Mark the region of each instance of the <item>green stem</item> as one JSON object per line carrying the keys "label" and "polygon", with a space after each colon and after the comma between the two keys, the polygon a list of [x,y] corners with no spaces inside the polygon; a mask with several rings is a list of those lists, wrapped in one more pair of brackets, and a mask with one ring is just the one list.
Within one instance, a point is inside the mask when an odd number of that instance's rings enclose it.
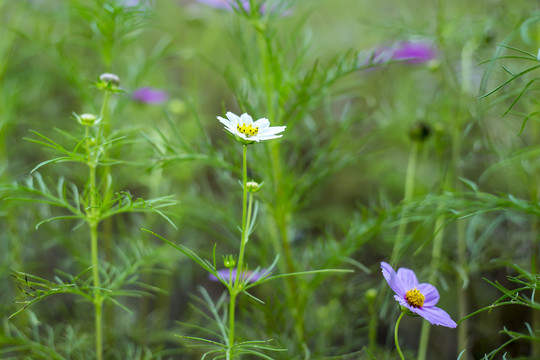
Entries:
{"label": "green stem", "polygon": [[[412,145],[409,155],[406,177],[404,195],[403,202],[403,206],[407,205],[410,201],[413,196],[414,190],[418,154],[419,150],[419,143],[413,140]],[[395,240],[391,258],[391,264],[394,265],[398,262],[402,248],[402,243],[405,236],[406,229],[407,225],[405,221],[401,221],[399,225]]]}
{"label": "green stem", "polygon": [[[233,286],[229,288],[230,295],[229,312],[229,339],[228,343],[229,349],[227,357],[233,360],[234,356],[233,351],[235,332],[235,304],[238,293],[241,292],[241,275],[243,272],[243,262],[246,244],[248,239],[247,228],[248,219],[251,215],[251,207],[249,210],[249,214],[248,216],[247,201],[247,145],[243,145],[243,190],[242,213],[242,226],[241,241],[238,260],[236,276]],[[250,208],[252,204],[252,199],[250,196]]]}
{"label": "green stem", "polygon": [[103,336],[102,329],[103,331],[102,318],[102,310],[103,300],[100,293],[99,265],[98,254],[98,249],[97,222],[92,220],[90,223],[91,243],[91,250],[92,268],[94,292],[95,320],[96,358],[100,360],[102,359],[103,347]]}
{"label": "green stem", "polygon": [[402,311],[396,323],[394,331],[394,337],[396,348],[401,360],[405,360],[403,354],[399,345],[398,334],[398,328],[401,320],[404,315],[404,311],[403,313]]}
{"label": "green stem", "polygon": [[[430,268],[430,274],[427,282],[431,284],[435,283],[437,271],[438,271],[440,264],[442,249],[442,243],[444,236],[444,231],[443,229],[445,217],[444,215],[439,215],[436,220],[435,225],[435,230],[436,234],[433,241],[431,265]],[[430,331],[431,327],[429,323],[424,321],[422,323],[421,334],[419,343],[418,360],[425,360],[427,355],[427,349],[429,341]],[[438,206],[437,213],[439,214],[444,207],[444,203],[442,201]]]}
{"label": "green stem", "polygon": [[[90,148],[90,132],[89,127],[86,127],[85,136],[86,136],[87,164],[89,168],[89,183],[88,187],[89,195],[89,205],[87,215],[90,232],[91,250],[91,259],[93,283],[94,288],[93,295],[93,299],[95,310],[95,341],[96,359],[101,360],[103,357],[103,336],[102,313],[102,308],[103,300],[100,293],[99,262],[98,232],[99,218],[96,179],[97,157],[96,152],[92,152]],[[99,138],[96,138],[96,142],[99,142]]]}
{"label": "green stem", "polygon": [[93,281],[94,291],[93,291],[95,311],[95,335],[96,359],[101,360],[102,358],[103,349],[102,318],[102,307],[103,301],[100,292],[99,264],[98,237],[98,228],[97,199],[96,176],[96,165],[90,153],[89,156],[89,173],[90,177],[89,184],[90,199],[89,208],[89,221],[91,244],[91,258]]}

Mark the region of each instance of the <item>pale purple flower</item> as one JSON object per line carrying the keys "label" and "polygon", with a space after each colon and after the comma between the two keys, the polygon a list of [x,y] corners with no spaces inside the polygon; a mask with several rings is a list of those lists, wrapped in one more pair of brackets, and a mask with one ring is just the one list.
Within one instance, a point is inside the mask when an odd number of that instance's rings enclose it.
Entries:
{"label": "pale purple flower", "polygon": [[[197,0],[198,2],[206,4],[216,8],[228,10],[232,10],[232,9],[237,7],[239,3],[235,0]],[[249,11],[249,0],[242,0],[241,3],[245,11]]]}
{"label": "pale purple flower", "polygon": [[132,97],[136,101],[148,104],[158,104],[164,102],[168,99],[168,95],[165,91],[149,87],[143,87],[134,91]]}
{"label": "pale purple flower", "polygon": [[[211,6],[215,8],[221,9],[228,10],[238,9],[239,2],[236,0],[195,0],[197,1]],[[271,6],[270,12],[274,13],[278,13],[284,16],[291,14],[287,9],[286,3],[281,5],[276,3]],[[240,3],[241,6],[244,11],[249,12],[250,10],[250,0],[241,0]],[[261,14],[265,14],[267,11],[267,4],[265,4],[265,1],[262,1],[259,9]]]}
{"label": "pale purple flower", "polygon": [[[246,280],[251,283],[258,281],[269,274],[269,269],[262,269],[259,271],[249,271],[251,270],[244,271],[241,277],[241,280]],[[232,280],[235,281],[237,274],[237,270],[236,268],[231,271],[227,268],[216,271],[219,277],[229,283],[229,276],[232,275]],[[219,281],[217,277],[213,274],[209,274],[208,278],[213,281]]]}
{"label": "pale purple flower", "polygon": [[394,298],[398,301],[400,305],[412,312],[422,317],[432,324],[453,328],[458,326],[445,311],[435,306],[439,300],[439,294],[437,290],[433,285],[426,283],[419,284],[416,275],[411,269],[401,268],[396,273],[390,265],[384,262],[381,262],[382,273],[391,289],[395,292]]}
{"label": "pale purple flower", "polygon": [[384,47],[379,49],[374,52],[374,63],[381,63],[391,61],[401,61],[412,64],[417,63],[424,63],[436,58],[437,56],[437,51],[433,44],[426,40],[417,40],[413,41],[408,41],[398,42],[389,47]]}

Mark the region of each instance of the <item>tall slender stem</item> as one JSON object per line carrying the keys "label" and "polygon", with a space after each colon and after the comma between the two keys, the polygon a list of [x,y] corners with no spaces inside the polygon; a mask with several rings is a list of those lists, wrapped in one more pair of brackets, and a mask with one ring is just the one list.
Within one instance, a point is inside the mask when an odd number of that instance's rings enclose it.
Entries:
{"label": "tall slender stem", "polygon": [[402,311],[397,321],[396,322],[394,332],[394,337],[396,348],[401,360],[405,360],[403,354],[399,345],[398,334],[398,328],[401,320],[404,315],[404,311],[403,313]]}
{"label": "tall slender stem", "polygon": [[[430,273],[428,281],[432,285],[435,281],[437,272],[439,268],[442,250],[442,241],[444,237],[444,230],[443,228],[445,216],[441,214],[436,218],[434,229],[435,227],[436,234],[433,241],[431,265],[430,268]],[[425,360],[427,355],[427,349],[429,341],[430,331],[431,327],[429,322],[423,321],[422,323],[421,334],[419,343],[418,360]],[[439,203],[437,213],[439,214],[444,207],[444,202]]]}
{"label": "tall slender stem", "polygon": [[243,263],[245,248],[248,238],[248,231],[247,226],[249,219],[247,218],[251,216],[252,197],[250,197],[250,203],[248,211],[247,196],[247,145],[243,145],[243,182],[242,180],[243,187],[242,214],[242,226],[241,241],[238,260],[236,276],[234,283],[229,289],[230,293],[229,312],[229,337],[228,342],[229,350],[227,354],[227,359],[234,359],[233,347],[235,343],[235,306],[236,298],[241,289],[241,274],[243,274]]}
{"label": "tall slender stem", "polygon": [[[90,232],[92,273],[94,290],[93,293],[93,299],[95,311],[95,343],[96,359],[102,360],[103,356],[103,335],[102,312],[103,299],[100,292],[99,263],[98,228],[99,223],[97,187],[96,184],[96,170],[98,161],[96,153],[90,147],[91,140],[89,127],[86,127],[85,136],[86,140],[87,162],[89,170],[89,182],[88,186],[89,196],[89,200],[87,216]],[[96,137],[96,143],[99,142],[99,137]]]}
{"label": "tall slender stem", "polygon": [[91,245],[91,257],[92,271],[94,291],[93,290],[95,313],[95,335],[96,359],[101,360],[102,358],[103,349],[102,316],[102,307],[103,301],[100,292],[99,264],[98,235],[98,226],[99,222],[97,210],[97,205],[96,170],[96,163],[89,152],[88,167],[89,165],[89,190],[90,194],[89,209],[89,221]]}
{"label": "tall slender stem", "polygon": [[[403,202],[402,203],[404,206],[408,204],[413,196],[414,190],[415,181],[416,173],[416,167],[419,149],[419,142],[413,141],[410,149],[407,169]],[[396,265],[399,259],[402,248],[402,243],[404,238],[407,225],[405,221],[402,221],[399,225],[397,232],[392,254],[391,261],[392,265]]]}

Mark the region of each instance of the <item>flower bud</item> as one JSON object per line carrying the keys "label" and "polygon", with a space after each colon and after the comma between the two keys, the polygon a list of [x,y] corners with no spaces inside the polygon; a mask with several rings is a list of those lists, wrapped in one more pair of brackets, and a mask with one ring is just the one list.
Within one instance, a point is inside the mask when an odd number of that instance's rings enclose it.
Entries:
{"label": "flower bud", "polygon": [[110,84],[114,86],[119,86],[120,84],[120,80],[118,76],[114,74],[110,73],[104,73],[100,75],[99,80],[102,82],[106,84]]}
{"label": "flower bud", "polygon": [[230,269],[235,267],[236,263],[235,259],[233,255],[227,255],[223,257],[223,262],[225,267]]}
{"label": "flower bud", "polygon": [[120,83],[120,79],[117,75],[110,73],[104,73],[99,76],[99,77],[98,81],[93,84],[99,89],[99,90],[113,92],[125,92],[119,87]]}
{"label": "flower bud", "polygon": [[373,288],[369,288],[365,293],[365,297],[366,299],[369,303],[373,303],[375,300],[377,296],[377,290]]}
{"label": "flower bud", "polygon": [[425,141],[431,134],[432,131],[430,126],[426,123],[421,121],[418,121],[412,125],[409,131],[409,137],[410,137],[412,141],[421,142]]}
{"label": "flower bud", "polygon": [[75,113],[73,114],[76,120],[82,125],[87,126],[91,126],[99,124],[101,120],[101,118],[97,118],[94,114],[86,113],[79,115]]}
{"label": "flower bud", "polygon": [[260,184],[254,181],[250,181],[246,183],[246,187],[248,192],[254,193],[258,192],[261,188],[262,187],[262,183]]}

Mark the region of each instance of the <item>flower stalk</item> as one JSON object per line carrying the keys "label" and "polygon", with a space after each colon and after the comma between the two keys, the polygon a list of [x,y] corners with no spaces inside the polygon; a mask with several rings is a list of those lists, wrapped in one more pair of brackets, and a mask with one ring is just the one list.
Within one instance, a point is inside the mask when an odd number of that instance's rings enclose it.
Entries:
{"label": "flower stalk", "polygon": [[396,322],[394,330],[394,339],[396,347],[396,349],[399,355],[401,360],[405,360],[403,354],[399,345],[398,332],[399,324],[405,313],[406,312],[401,312],[401,313]]}

